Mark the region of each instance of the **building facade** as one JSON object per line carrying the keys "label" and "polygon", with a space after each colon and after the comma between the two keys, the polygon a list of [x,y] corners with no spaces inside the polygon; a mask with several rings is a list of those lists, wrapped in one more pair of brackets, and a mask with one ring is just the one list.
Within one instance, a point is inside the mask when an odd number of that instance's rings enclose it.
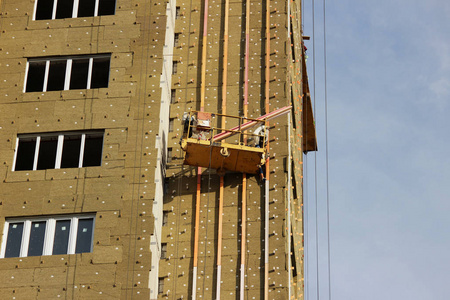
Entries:
{"label": "building facade", "polygon": [[[0,230],[2,234],[0,258],[0,294],[3,299],[180,299],[303,299],[303,226],[302,215],[303,153],[316,150],[315,132],[307,82],[301,22],[301,1],[240,1],[78,0],[0,0]],[[183,135],[182,115],[193,110],[253,118],[291,104],[291,113],[270,121],[266,159],[262,176],[183,165],[184,152],[179,143]],[[237,124],[233,118],[220,117],[220,127],[229,129]]]}

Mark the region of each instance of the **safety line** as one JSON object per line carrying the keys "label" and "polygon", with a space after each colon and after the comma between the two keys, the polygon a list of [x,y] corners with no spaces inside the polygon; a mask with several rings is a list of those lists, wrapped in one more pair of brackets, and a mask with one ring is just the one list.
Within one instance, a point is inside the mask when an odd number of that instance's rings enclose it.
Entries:
{"label": "safety line", "polygon": [[325,171],[326,175],[326,200],[327,238],[327,242],[328,276],[328,296],[329,300],[331,300],[332,291],[331,284],[331,261],[330,228],[330,220],[329,187],[329,172],[328,174],[329,167],[328,144],[328,108],[327,85],[327,54],[326,31],[326,0],[323,0],[323,16],[324,38],[324,89],[325,111],[325,144],[326,152],[325,150],[326,158],[326,167]]}

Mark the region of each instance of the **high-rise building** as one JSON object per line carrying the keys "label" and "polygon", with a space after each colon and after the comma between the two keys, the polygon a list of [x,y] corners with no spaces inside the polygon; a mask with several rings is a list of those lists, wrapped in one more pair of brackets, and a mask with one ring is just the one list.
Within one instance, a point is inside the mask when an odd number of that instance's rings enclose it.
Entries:
{"label": "high-rise building", "polygon": [[[0,226],[2,234],[0,256],[0,294],[2,299],[291,299],[303,299],[303,223],[302,219],[303,153],[316,150],[315,130],[307,80],[301,18],[301,1],[195,0],[0,0]],[[243,124],[287,106],[289,113],[244,129]],[[226,139],[214,141],[209,137],[222,132],[232,134]]]}

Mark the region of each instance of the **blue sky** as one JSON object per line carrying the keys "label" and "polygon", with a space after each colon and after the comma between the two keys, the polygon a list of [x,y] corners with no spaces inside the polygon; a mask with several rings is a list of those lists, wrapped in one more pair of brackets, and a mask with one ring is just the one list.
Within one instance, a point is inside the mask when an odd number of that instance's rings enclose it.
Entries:
{"label": "blue sky", "polygon": [[[450,300],[450,286],[447,282],[450,277],[450,142],[450,17],[450,1],[437,0],[357,1],[327,1],[327,55],[329,172],[332,300],[419,299]],[[319,226],[319,267],[320,299],[328,299],[326,236],[326,198],[324,113],[323,28],[323,1],[315,1],[316,120],[319,148],[317,155],[317,182]],[[307,193],[309,236],[308,299],[317,299],[316,282],[314,181],[315,155],[310,153],[305,164],[308,170]],[[313,37],[312,26],[311,1],[305,1],[304,34]],[[313,40],[305,42],[308,48],[308,69],[311,90],[313,87]]]}

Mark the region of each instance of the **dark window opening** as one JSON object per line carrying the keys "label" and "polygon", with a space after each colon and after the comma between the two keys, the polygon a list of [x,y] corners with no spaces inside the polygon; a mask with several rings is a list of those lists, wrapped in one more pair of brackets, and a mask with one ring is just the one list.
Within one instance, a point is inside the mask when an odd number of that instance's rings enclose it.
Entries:
{"label": "dark window opening", "polygon": [[175,33],[174,36],[174,47],[178,47],[179,41],[179,39],[180,33]]}
{"label": "dark window opening", "polygon": [[89,59],[73,59],[72,62],[72,66],[70,84],[70,89],[86,89],[87,87],[88,76],[89,68]]}
{"label": "dark window opening", "polygon": [[[81,132],[55,133],[42,136],[37,135],[34,137],[19,138],[15,166],[13,171],[34,170],[39,170],[59,168],[72,168],[96,166],[101,166],[102,159],[103,137],[104,132],[94,131],[86,131],[86,133]],[[84,147],[82,147],[83,136],[84,138]],[[36,144],[39,140],[39,145]],[[34,154],[37,150],[37,155]]]}
{"label": "dark window opening", "polygon": [[56,157],[58,140],[58,136],[55,136],[51,137],[41,137],[41,141],[40,142],[38,159],[37,168],[38,170],[51,169],[55,168]]}
{"label": "dark window opening", "polygon": [[181,14],[181,10],[180,6],[178,6],[176,7],[176,11],[175,18],[178,19],[179,19],[179,18]]}
{"label": "dark window opening", "polygon": [[97,88],[108,87],[109,76],[110,60],[109,58],[94,58],[93,62],[93,66],[91,84],[91,88]]}
{"label": "dark window opening", "polygon": [[15,168],[16,171],[27,170],[33,170],[33,166],[35,154],[36,142],[36,138],[32,139],[19,139],[18,151],[16,159],[16,163]]}
{"label": "dark window opening", "polygon": [[65,77],[66,71],[66,64],[67,64],[66,60],[58,60],[56,61],[51,61],[50,64],[48,79],[47,87],[47,91],[53,91],[64,90]]}
{"label": "dark window opening", "polygon": [[174,118],[170,118],[169,121],[169,126],[168,130],[169,132],[173,132],[174,122]]}
{"label": "dark window opening", "polygon": [[32,222],[31,226],[28,252],[27,256],[38,256],[42,255],[43,251],[44,242],[46,226],[46,221],[39,221],[37,222]]}
{"label": "dark window opening", "polygon": [[162,226],[167,226],[168,224],[168,220],[169,212],[167,211],[163,211],[163,213]]}
{"label": "dark window opening", "polygon": [[78,222],[78,228],[77,237],[76,248],[75,253],[80,253],[91,252],[92,240],[93,219],[91,218],[89,219],[80,219]]}
{"label": "dark window opening", "polygon": [[116,1],[114,0],[99,0],[98,16],[107,15],[114,15],[115,13],[115,9]]}
{"label": "dark window opening", "polygon": [[291,237],[291,257],[290,255],[292,271],[292,276],[295,277],[297,276],[297,272],[296,265],[295,255],[294,240],[292,234]]}
{"label": "dark window opening", "polygon": [[290,25],[290,30],[291,48],[292,56],[292,60],[294,63],[296,58],[295,55],[295,47],[294,34],[293,29],[292,20],[291,18]]}
{"label": "dark window opening", "polygon": [[[65,0],[63,1],[59,0],[58,2],[57,0],[56,19],[71,18],[72,18],[73,12],[74,0]],[[38,0],[40,1],[42,0]]]}
{"label": "dark window opening", "polygon": [[54,0],[39,0],[37,4],[36,13],[36,20],[39,20],[52,19],[53,10]]}
{"label": "dark window opening", "polygon": [[10,257],[18,257],[20,256],[20,252],[23,232],[24,223],[22,222],[20,223],[11,223],[9,224],[7,241],[5,254],[5,258]]}
{"label": "dark window opening", "polygon": [[40,61],[38,62],[30,62],[29,64],[27,80],[26,92],[30,92],[43,91],[43,89],[45,74],[46,62],[44,61]]}
{"label": "dark window opening", "polygon": [[60,220],[56,222],[55,234],[54,239],[53,251],[52,254],[54,255],[63,254],[67,254],[68,248],[69,237],[71,222],[70,220]]}
{"label": "dark window opening", "polygon": [[161,246],[161,257],[159,258],[163,259],[166,259],[167,257],[167,243],[162,243]]}
{"label": "dark window opening", "polygon": [[171,92],[171,104],[175,103],[176,101],[176,89],[172,89]]}
{"label": "dark window opening", "polygon": [[61,168],[78,168],[79,166],[80,153],[81,143],[81,135],[79,135],[73,136],[69,135],[64,136],[63,150],[61,164]]}
{"label": "dark window opening", "polygon": [[98,9],[97,16],[108,15],[114,15],[116,6],[116,0],[80,0],[76,2],[73,0],[35,0],[38,1],[36,11],[35,19],[40,20],[53,19],[53,9],[56,4],[56,12],[55,19],[72,18],[73,16],[74,7],[77,3],[78,6],[78,14],[74,17],[90,17],[95,16],[95,8],[98,4]]}
{"label": "dark window opening", "polygon": [[83,159],[83,167],[96,166],[101,166],[102,156],[103,135],[86,135],[85,144],[84,154]]}
{"label": "dark window opening", "polygon": [[164,277],[159,277],[158,280],[158,294],[160,294],[164,293]]}
{"label": "dark window opening", "polygon": [[167,153],[167,161],[168,163],[172,161],[172,148],[168,148]]}
{"label": "dark window opening", "polygon": [[95,0],[79,0],[78,13],[78,17],[85,17],[94,16],[95,8]]}
{"label": "dark window opening", "polygon": [[173,65],[172,74],[173,75],[177,73],[177,68],[178,62],[177,61],[173,61]]}

